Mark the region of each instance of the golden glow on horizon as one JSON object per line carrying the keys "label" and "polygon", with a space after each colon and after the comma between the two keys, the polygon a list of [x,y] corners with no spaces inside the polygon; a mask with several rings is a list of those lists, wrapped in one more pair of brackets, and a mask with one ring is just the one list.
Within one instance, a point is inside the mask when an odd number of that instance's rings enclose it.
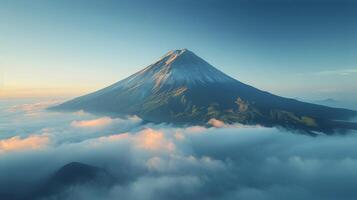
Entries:
{"label": "golden glow on horizon", "polygon": [[75,87],[77,86],[69,87],[64,87],[60,88],[56,87],[47,87],[49,88],[43,87],[31,87],[11,86],[7,86],[5,87],[1,87],[0,90],[0,99],[3,98],[27,98],[48,97],[70,97],[77,96],[89,93],[101,88],[101,86],[97,87]]}
{"label": "golden glow on horizon", "polygon": [[24,150],[29,149],[38,149],[43,147],[47,145],[49,141],[49,138],[46,136],[42,136],[35,135],[25,138],[20,138],[19,136],[15,136],[7,139],[1,140],[0,141],[0,152],[3,151],[7,152],[8,151]]}

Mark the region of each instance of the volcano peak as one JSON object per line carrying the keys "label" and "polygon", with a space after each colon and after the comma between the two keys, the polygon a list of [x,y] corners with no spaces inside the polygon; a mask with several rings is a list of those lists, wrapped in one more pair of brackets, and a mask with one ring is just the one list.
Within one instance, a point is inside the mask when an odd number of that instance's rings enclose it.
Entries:
{"label": "volcano peak", "polygon": [[180,55],[186,52],[191,52],[186,48],[182,48],[184,49],[178,49],[169,51],[167,54],[168,55]]}
{"label": "volcano peak", "polygon": [[192,52],[185,48],[184,49],[180,49],[172,50],[167,53],[157,62],[155,63],[163,63],[167,65],[169,65],[173,63],[178,61],[179,60],[185,59],[185,57],[190,57],[191,61],[198,59],[200,59],[199,57]]}
{"label": "volcano peak", "polygon": [[90,94],[77,98],[59,105],[54,109],[71,110],[82,110],[97,113],[109,113],[121,115],[136,115],[147,121],[162,123],[163,122],[197,124],[202,125],[212,118],[218,119],[227,123],[237,123],[269,126],[282,126],[288,128],[331,133],[337,128],[357,129],[357,123],[336,122],[336,120],[345,120],[357,115],[356,111],[321,106],[302,102],[278,96],[265,92],[234,79],[217,69],[191,51],[184,49],[179,49],[168,52],[156,62],[136,73],[108,87]]}

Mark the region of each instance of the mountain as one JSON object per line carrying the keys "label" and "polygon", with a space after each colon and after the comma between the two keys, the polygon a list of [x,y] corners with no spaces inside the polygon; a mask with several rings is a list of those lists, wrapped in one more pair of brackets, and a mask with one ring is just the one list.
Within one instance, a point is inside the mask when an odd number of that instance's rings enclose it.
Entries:
{"label": "mountain", "polygon": [[311,102],[313,103],[322,105],[335,107],[340,107],[341,102],[331,98],[327,98],[327,99],[318,100]]}
{"label": "mountain", "polygon": [[89,112],[114,115],[118,116],[125,115],[137,115],[147,121],[160,123],[164,122],[178,124],[205,124],[212,118],[218,119],[228,123],[238,123],[254,125],[258,124],[264,126],[277,126],[310,132],[317,131],[331,133],[336,129],[357,129],[357,124],[342,121],[357,116],[357,111],[334,108],[301,102],[293,99],[285,98],[266,92],[245,84],[223,73],[187,49],[181,49],[168,52],[156,62],[136,73],[110,86],[90,94],[79,97],[52,108],[52,109],[66,111],[83,110]]}
{"label": "mountain", "polygon": [[27,196],[25,199],[67,199],[66,197],[73,187],[83,186],[87,186],[99,188],[104,188],[112,185],[115,183],[115,179],[104,169],[82,163],[76,162],[72,162],[65,165],[60,168],[45,181],[39,187],[35,192]]}

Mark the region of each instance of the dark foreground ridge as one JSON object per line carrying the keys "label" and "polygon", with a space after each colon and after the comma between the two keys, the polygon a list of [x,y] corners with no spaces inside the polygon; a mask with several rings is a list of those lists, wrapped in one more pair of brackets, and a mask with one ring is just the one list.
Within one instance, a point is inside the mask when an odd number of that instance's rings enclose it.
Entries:
{"label": "dark foreground ridge", "polygon": [[82,163],[76,162],[72,162],[63,166],[59,169],[52,175],[35,189],[34,192],[29,194],[25,199],[67,199],[67,196],[71,193],[71,189],[74,187],[85,186],[90,187],[101,188],[105,188],[109,187],[115,183],[115,178],[104,169]]}
{"label": "dark foreground ridge", "polygon": [[[118,178],[107,171],[106,169],[78,162],[71,162],[60,167],[55,171],[49,174],[44,177],[39,177],[38,181],[34,184],[26,185],[25,184],[26,188],[12,188],[4,191],[0,189],[0,199],[9,200],[37,200],[60,199],[68,199],[71,195],[71,194],[75,189],[86,188],[95,188],[99,191],[102,190],[105,192],[114,185],[122,182]],[[30,174],[33,172],[29,172]]]}
{"label": "dark foreground ridge", "polygon": [[68,111],[84,110],[88,112],[118,116],[136,115],[147,121],[159,123],[163,122],[183,125],[203,125],[213,118],[229,123],[240,123],[250,125],[260,125],[268,127],[277,126],[305,132],[312,134],[316,131],[330,134],[339,131],[346,131],[350,129],[357,129],[357,123],[347,122],[350,118],[357,116],[357,112],[348,109],[334,108],[308,103],[301,102],[296,100],[282,97],[260,90],[236,80],[220,71],[187,49],[182,49],[169,52],[156,62],[136,73],[110,86],[90,94],[79,97],[52,108],[53,110]]}

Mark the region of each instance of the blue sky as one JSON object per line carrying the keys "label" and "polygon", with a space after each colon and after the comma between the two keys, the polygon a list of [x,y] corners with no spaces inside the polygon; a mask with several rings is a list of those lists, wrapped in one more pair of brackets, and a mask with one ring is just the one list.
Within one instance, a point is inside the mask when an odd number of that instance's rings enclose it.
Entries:
{"label": "blue sky", "polygon": [[357,99],[357,12],[357,2],[350,0],[323,1],[319,0],[272,0],[268,1],[258,0],[224,1],[213,0],[199,1],[178,0],[170,1],[80,1],[50,1],[0,0],[1,45],[0,76],[1,91],[0,98],[38,96],[74,96],[96,90],[115,82],[133,73],[150,64],[171,49],[188,48],[221,70],[239,80],[257,87],[283,96],[316,99],[331,98]]}

